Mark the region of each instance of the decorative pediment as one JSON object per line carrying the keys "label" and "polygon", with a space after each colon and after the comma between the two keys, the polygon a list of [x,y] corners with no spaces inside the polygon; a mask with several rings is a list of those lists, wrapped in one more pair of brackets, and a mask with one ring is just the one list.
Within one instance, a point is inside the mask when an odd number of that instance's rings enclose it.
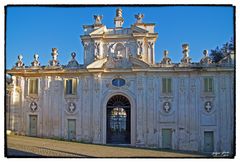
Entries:
{"label": "decorative pediment", "polygon": [[105,56],[105,58],[97,60],[96,60],[92,63],[87,66],[86,68],[88,69],[101,68],[102,68],[105,63],[107,62],[107,58]]}
{"label": "decorative pediment", "polygon": [[88,34],[91,36],[91,35],[95,35],[104,34],[107,29],[106,30],[106,26],[103,26],[95,30]]}
{"label": "decorative pediment", "polygon": [[135,33],[148,33],[148,31],[139,27],[135,26],[132,26],[132,32]]}
{"label": "decorative pediment", "polygon": [[149,66],[150,65],[145,62],[137,58],[130,56],[129,59],[130,61],[133,65],[133,67],[144,68],[148,68]]}
{"label": "decorative pediment", "polygon": [[109,56],[106,63],[104,65],[105,68],[112,68],[110,69],[115,68],[119,68],[123,69],[130,68],[132,67],[132,63],[126,58],[121,58],[111,57]]}

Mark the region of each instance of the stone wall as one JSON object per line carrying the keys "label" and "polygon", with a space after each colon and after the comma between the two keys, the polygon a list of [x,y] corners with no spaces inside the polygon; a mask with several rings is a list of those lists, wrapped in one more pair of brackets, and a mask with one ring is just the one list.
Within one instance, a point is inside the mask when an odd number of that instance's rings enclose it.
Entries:
{"label": "stone wall", "polygon": [[[183,150],[200,151],[204,151],[204,131],[214,131],[214,151],[228,151],[232,152],[233,147],[234,113],[234,101],[233,74],[229,73],[199,72],[180,73],[178,72],[169,72],[149,73],[140,72],[136,73],[119,73],[120,77],[126,80],[126,85],[122,87],[118,88],[111,85],[111,80],[117,76],[111,73],[104,73],[84,74],[76,77],[78,82],[77,95],[67,97],[64,93],[64,77],[40,77],[39,92],[37,97],[28,96],[27,78],[21,78],[22,92],[14,91],[11,105],[12,119],[14,119],[12,130],[27,135],[29,134],[29,115],[38,115],[37,136],[42,137],[59,138],[68,139],[68,128],[67,119],[76,119],[76,139],[80,141],[97,143],[101,144],[106,142],[106,103],[112,95],[120,94],[130,98],[131,106],[131,144],[134,146],[140,146],[158,148],[162,148],[162,129],[172,129],[172,149]],[[214,93],[210,94],[203,93],[203,77],[212,76],[214,80]],[[162,77],[172,77],[172,93],[168,95],[162,94]],[[76,106],[76,110],[72,113],[67,110],[69,102],[73,102]],[[32,111],[29,107],[32,101],[37,102],[38,108],[36,111]],[[171,109],[168,113],[163,110],[163,107],[166,102],[171,103]],[[212,102],[212,110],[206,113],[205,104],[208,101]]]}

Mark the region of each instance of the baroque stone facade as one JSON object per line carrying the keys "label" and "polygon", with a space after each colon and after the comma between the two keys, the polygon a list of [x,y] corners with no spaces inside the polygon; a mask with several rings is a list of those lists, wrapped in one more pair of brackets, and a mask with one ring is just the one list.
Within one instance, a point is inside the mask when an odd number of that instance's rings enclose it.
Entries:
{"label": "baroque stone facade", "polygon": [[224,62],[212,63],[205,49],[202,61],[193,64],[189,55],[189,44],[183,44],[183,57],[180,63],[173,63],[165,50],[161,63],[155,63],[155,42],[158,36],[154,29],[155,24],[143,22],[144,14],[135,14],[136,22],[129,28],[122,28],[124,21],[121,8],[116,10],[115,28],[107,28],[101,21],[104,16],[94,15],[95,21],[93,25],[83,25],[84,33],[81,38],[84,49],[84,64],[79,64],[76,59],[76,53],[71,53],[72,59],[65,66],[56,58],[59,54],[56,48],[52,48],[52,58],[47,66],[41,66],[36,53],[30,67],[24,66],[22,54],[19,57],[15,67],[6,72],[12,76],[13,81],[10,93],[8,129],[20,134],[40,137],[59,138],[102,144],[128,144],[135,146],[157,148],[168,148],[178,150],[183,150],[213,152],[233,152],[234,146],[234,69],[233,52]]}

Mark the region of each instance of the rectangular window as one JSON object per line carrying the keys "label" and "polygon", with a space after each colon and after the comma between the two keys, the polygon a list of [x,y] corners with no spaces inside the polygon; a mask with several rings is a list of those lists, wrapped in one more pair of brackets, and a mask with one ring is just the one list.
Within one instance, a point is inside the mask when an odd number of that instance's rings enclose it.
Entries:
{"label": "rectangular window", "polygon": [[29,82],[29,94],[36,94],[37,96],[38,92],[38,79],[30,79]]}
{"label": "rectangular window", "polygon": [[65,82],[65,94],[68,95],[76,95],[77,85],[77,79],[66,79]]}
{"label": "rectangular window", "polygon": [[213,78],[211,77],[205,77],[204,80],[204,92],[213,92]]}
{"label": "rectangular window", "polygon": [[171,93],[172,89],[172,83],[171,78],[163,78],[162,81],[162,93]]}

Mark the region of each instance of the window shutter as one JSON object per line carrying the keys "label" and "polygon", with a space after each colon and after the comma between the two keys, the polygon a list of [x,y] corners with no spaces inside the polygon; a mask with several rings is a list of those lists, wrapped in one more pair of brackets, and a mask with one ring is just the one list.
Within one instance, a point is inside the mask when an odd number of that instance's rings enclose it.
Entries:
{"label": "window shutter", "polygon": [[34,94],[38,94],[38,79],[35,79],[34,83],[35,81],[35,90]]}
{"label": "window shutter", "polygon": [[31,79],[29,79],[29,94],[33,94],[33,80]]}
{"label": "window shutter", "polygon": [[67,92],[67,80],[64,80],[64,93],[66,96]]}
{"label": "window shutter", "polygon": [[68,79],[67,82],[67,94],[72,94],[72,79]]}
{"label": "window shutter", "polygon": [[68,94],[71,94],[72,90],[72,82],[69,78],[68,83]]}
{"label": "window shutter", "polygon": [[208,92],[208,78],[204,78],[204,92]]}
{"label": "window shutter", "polygon": [[213,92],[213,79],[211,78],[209,78],[209,87],[208,91],[211,92]]}
{"label": "window shutter", "polygon": [[162,81],[162,92],[165,93],[166,93],[166,78],[163,78]]}
{"label": "window shutter", "polygon": [[169,77],[167,84],[167,90],[168,88],[167,92],[170,93],[171,93],[171,79]]}
{"label": "window shutter", "polygon": [[77,91],[77,79],[73,79],[72,82],[73,80],[73,87],[72,94],[74,94],[75,95]]}

